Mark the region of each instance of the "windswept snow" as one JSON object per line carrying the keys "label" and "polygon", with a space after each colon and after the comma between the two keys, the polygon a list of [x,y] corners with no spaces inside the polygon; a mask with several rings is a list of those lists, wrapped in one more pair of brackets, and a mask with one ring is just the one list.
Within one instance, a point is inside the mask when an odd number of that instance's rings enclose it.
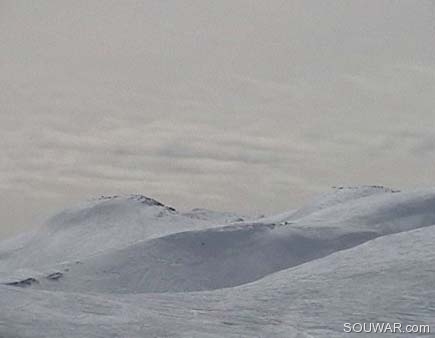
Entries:
{"label": "windswept snow", "polygon": [[113,196],[102,196],[96,199],[88,201],[76,207],[67,209],[52,217],[40,231],[27,236],[9,240],[4,245],[0,243],[0,271],[13,268],[26,268],[38,266],[46,266],[70,260],[78,260],[114,249],[120,249],[140,241],[182,231],[217,226],[239,220],[239,216],[216,212],[201,212],[201,218],[195,217],[196,213],[180,213],[176,210],[148,197],[141,195],[133,195],[121,196],[115,195]]}
{"label": "windswept snow", "polygon": [[337,189],[296,211],[251,221],[242,221],[241,216],[198,209],[183,214],[150,198],[139,195],[99,199],[60,213],[35,235],[0,244],[0,337],[247,337],[344,337],[343,324],[347,322],[400,322],[404,324],[428,324],[435,328],[435,252],[433,245],[435,238],[435,189],[401,192],[381,187]]}
{"label": "windswept snow", "polygon": [[307,205],[289,215],[289,218],[293,219],[302,217],[318,211],[324,209],[350,201],[353,201],[365,197],[383,194],[389,194],[398,192],[400,191],[386,187],[373,185],[375,186],[347,187],[343,186],[333,187],[333,192],[328,192],[323,194]]}
{"label": "windswept snow", "polygon": [[[435,226],[383,237],[348,250],[338,252],[318,260],[276,273],[256,282],[238,287],[206,292],[129,295],[92,295],[58,292],[51,292],[0,286],[0,331],[5,338],[20,337],[173,337],[286,337],[302,338],[317,337],[349,337],[342,329],[345,322],[368,322],[381,321],[435,325],[435,252],[432,247],[435,240]],[[382,334],[382,337],[398,337],[393,334]],[[357,336],[377,336],[361,334]]]}

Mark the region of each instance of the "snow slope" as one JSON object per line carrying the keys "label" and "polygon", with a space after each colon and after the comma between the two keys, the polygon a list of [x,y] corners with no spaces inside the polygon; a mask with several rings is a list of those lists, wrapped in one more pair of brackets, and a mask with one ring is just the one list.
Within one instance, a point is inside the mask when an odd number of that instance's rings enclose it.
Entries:
{"label": "snow slope", "polygon": [[237,215],[200,210],[182,213],[141,195],[99,200],[57,215],[38,234],[0,245],[0,337],[306,337],[343,337],[344,322],[384,321],[434,325],[435,303],[435,251],[433,247],[435,236],[435,189],[406,192],[393,191],[382,187],[363,187],[348,189],[338,189],[317,199],[299,210],[244,223]]}
{"label": "snow slope", "polygon": [[424,192],[375,194],[334,203],[330,203],[331,207],[323,207],[287,224],[246,223],[196,231],[181,232],[153,239],[144,240],[120,250],[114,250],[76,262],[65,263],[54,270],[47,271],[46,275],[58,271],[64,275],[55,283],[44,277],[34,287],[70,291],[86,291],[114,293],[175,292],[205,290],[236,286],[257,280],[271,273],[292,267],[337,251],[352,247],[377,237],[435,224],[435,191]]}
{"label": "snow slope", "polygon": [[[256,282],[239,287],[205,292],[131,295],[89,295],[7,287],[0,287],[0,331],[5,338],[20,337],[99,337],[139,337],[206,337],[210,338],[231,337],[292,337],[296,338],[331,337],[346,337],[353,336],[343,332],[343,323],[371,321],[399,322],[406,324],[426,324],[435,327],[435,251],[433,245],[435,238],[435,226],[420,229],[379,238],[351,249],[338,252],[318,260],[276,273]],[[354,334],[359,337],[376,337],[376,334]],[[382,334],[382,337],[398,337],[393,334]],[[415,337],[419,335],[404,335],[402,337]]]}
{"label": "snow slope", "polygon": [[0,271],[15,268],[25,268],[48,265],[70,260],[79,260],[108,250],[123,248],[139,241],[181,231],[193,229],[200,229],[212,226],[216,226],[241,220],[240,216],[234,214],[202,211],[201,218],[196,217],[198,212],[182,213],[155,200],[142,195],[113,196],[102,196],[94,200],[88,201],[76,207],[62,211],[47,221],[46,225],[37,232],[27,236],[9,240],[4,243],[0,243]]}

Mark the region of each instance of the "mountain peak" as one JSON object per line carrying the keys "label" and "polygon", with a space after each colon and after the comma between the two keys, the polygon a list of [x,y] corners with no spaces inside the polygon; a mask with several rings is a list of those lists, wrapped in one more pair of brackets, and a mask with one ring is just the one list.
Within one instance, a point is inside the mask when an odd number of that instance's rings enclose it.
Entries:
{"label": "mountain peak", "polygon": [[95,201],[104,201],[119,200],[136,201],[148,206],[154,206],[163,207],[173,211],[175,211],[175,209],[171,207],[167,206],[153,198],[146,196],[142,194],[130,194],[128,195],[102,195],[97,198],[93,199]]}

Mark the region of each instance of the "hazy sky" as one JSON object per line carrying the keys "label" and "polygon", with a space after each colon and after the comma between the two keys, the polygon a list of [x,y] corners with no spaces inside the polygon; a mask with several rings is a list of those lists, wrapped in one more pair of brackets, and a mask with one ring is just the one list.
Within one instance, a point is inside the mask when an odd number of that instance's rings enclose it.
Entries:
{"label": "hazy sky", "polygon": [[435,185],[435,1],[306,1],[203,0],[85,1],[0,1],[0,237],[32,226],[60,208],[99,194],[140,192],[182,209],[197,207],[264,213],[286,210],[298,206],[311,196],[339,184],[383,184],[399,188]]}

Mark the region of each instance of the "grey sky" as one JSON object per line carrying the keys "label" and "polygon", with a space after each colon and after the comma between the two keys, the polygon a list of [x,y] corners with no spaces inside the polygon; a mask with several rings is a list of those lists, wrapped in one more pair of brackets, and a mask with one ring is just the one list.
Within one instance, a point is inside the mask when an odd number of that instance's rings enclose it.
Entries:
{"label": "grey sky", "polygon": [[336,184],[382,184],[403,188],[434,184],[435,172],[435,3],[431,1],[257,1],[251,0],[181,1],[7,1],[0,0],[0,237],[31,227],[59,208],[98,194],[140,192],[182,209],[196,207],[266,213],[297,207],[309,197]]}

